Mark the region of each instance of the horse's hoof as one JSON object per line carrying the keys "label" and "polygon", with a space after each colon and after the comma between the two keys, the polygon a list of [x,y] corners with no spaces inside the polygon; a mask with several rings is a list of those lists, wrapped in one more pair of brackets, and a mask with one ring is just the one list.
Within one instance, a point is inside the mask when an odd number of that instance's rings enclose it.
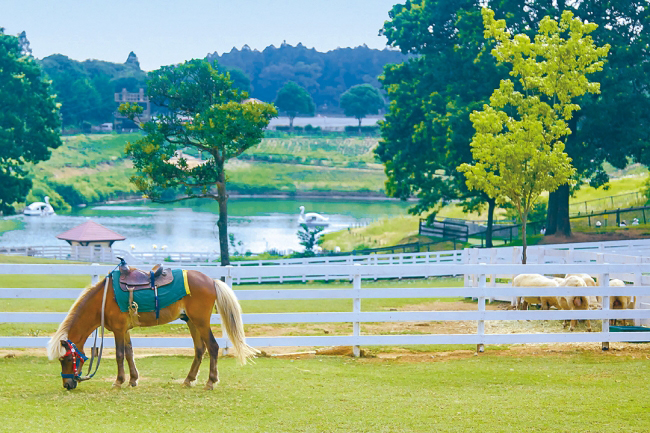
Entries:
{"label": "horse's hoof", "polygon": [[193,387],[195,383],[194,381],[190,381],[186,379],[183,383],[182,386],[186,388],[188,388]]}
{"label": "horse's hoof", "polygon": [[136,387],[138,385],[138,381],[137,380],[135,381],[130,381],[129,383],[131,387]]}
{"label": "horse's hoof", "polygon": [[208,391],[212,391],[213,389],[213,384],[209,382],[205,385],[204,390]]}
{"label": "horse's hoof", "polygon": [[113,389],[121,389],[122,384],[120,383],[113,383],[112,386]]}

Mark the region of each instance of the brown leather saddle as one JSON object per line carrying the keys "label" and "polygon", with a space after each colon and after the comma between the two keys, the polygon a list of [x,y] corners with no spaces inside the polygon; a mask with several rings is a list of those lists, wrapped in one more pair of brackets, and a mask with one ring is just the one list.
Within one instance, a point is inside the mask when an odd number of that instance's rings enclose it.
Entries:
{"label": "brown leather saddle", "polygon": [[125,291],[134,291],[148,289],[153,289],[152,284],[152,273],[153,275],[153,285],[156,287],[161,287],[169,284],[173,282],[173,276],[171,268],[164,268],[159,264],[154,267],[150,273],[136,268],[130,267],[125,263],[120,265],[120,279],[119,277],[120,288]]}

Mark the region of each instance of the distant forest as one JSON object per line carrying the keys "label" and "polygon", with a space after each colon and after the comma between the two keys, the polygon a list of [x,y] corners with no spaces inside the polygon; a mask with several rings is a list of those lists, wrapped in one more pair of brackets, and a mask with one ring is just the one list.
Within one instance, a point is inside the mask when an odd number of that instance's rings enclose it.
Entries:
{"label": "distant forest", "polygon": [[284,43],[278,48],[272,45],[262,51],[252,50],[246,45],[240,50],[234,48],[229,52],[219,56],[216,52],[207,56],[208,60],[217,60],[219,64],[227,69],[242,71],[250,80],[250,92],[251,96],[267,102],[273,102],[278,91],[287,81],[294,81],[306,89],[311,95],[319,112],[342,112],[339,107],[339,96],[352,86],[367,83],[379,88],[380,84],[377,78],[383,71],[383,65],[402,62],[407,58],[401,52],[387,49],[379,50],[361,46],[354,48],[340,48],[324,53],[306,47],[299,43],[296,47]]}
{"label": "distant forest", "polygon": [[[273,102],[279,89],[288,81],[293,81],[306,88],[313,98],[319,113],[341,113],[338,102],[340,95],[354,85],[368,83],[379,88],[378,78],[386,64],[403,62],[406,57],[398,51],[371,49],[365,46],[353,48],[341,48],[323,53],[299,44],[295,46],[283,44],[278,48],[270,46],[261,51],[252,50],[246,45],[240,50],[233,48],[230,52],[219,55],[215,52],[207,56],[207,60],[216,60],[222,69],[230,72],[236,87],[247,90],[251,96],[267,102]],[[51,80],[58,101],[62,104],[61,111],[65,128],[89,129],[93,125],[112,121],[117,105],[114,101],[114,93],[126,89],[134,93],[146,85],[146,72],[142,71],[135,53],[131,53],[124,64],[95,60],[77,61],[60,54],[48,56],[40,61],[44,71]]]}

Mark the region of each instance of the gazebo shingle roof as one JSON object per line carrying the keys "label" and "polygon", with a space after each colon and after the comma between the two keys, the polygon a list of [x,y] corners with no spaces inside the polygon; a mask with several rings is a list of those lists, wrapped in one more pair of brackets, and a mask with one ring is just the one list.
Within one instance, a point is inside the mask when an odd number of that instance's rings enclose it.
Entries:
{"label": "gazebo shingle roof", "polygon": [[56,236],[59,239],[69,241],[85,242],[96,241],[118,241],[125,240],[125,237],[93,221],[89,220],[82,224]]}

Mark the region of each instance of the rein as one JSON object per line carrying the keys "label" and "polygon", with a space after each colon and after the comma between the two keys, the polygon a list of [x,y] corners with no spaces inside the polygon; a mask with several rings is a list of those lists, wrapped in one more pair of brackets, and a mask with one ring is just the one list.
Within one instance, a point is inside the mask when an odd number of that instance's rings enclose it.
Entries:
{"label": "rein", "polygon": [[73,374],[67,374],[61,373],[62,378],[71,378],[78,382],[79,382],[91,379],[97,372],[99,368],[103,351],[104,336],[105,310],[108,284],[110,272],[105,279],[105,285],[103,295],[101,313],[101,343],[97,359],[97,364],[95,370],[91,373],[95,356],[97,352],[97,348],[96,344],[97,340],[97,330],[95,330],[95,334],[93,346],[91,349],[91,358],[87,375],[82,377],[81,375],[83,364],[88,358],[79,350],[73,342],[68,339],[67,341],[69,348],[64,357],[71,355],[73,362]]}

